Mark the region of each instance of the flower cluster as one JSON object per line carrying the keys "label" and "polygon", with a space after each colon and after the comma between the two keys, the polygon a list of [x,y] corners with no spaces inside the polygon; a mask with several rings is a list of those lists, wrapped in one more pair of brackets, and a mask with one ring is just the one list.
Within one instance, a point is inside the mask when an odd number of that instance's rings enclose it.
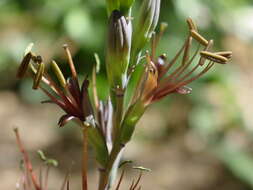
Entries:
{"label": "flower cluster", "polygon": [[[66,79],[55,61],[52,61],[51,66],[58,81],[54,81],[45,69],[45,64],[41,56],[31,51],[32,45],[28,46],[16,77],[21,78],[27,74],[32,77],[34,82],[33,89],[40,89],[51,99],[43,103],[49,102],[57,104],[65,113],[59,120],[59,126],[63,126],[68,122],[73,120],[83,129],[87,129],[85,132],[88,137],[90,143],[94,148],[97,160],[100,165],[100,173],[99,190],[109,189],[119,162],[120,156],[125,144],[129,142],[133,134],[136,125],[148,106],[172,93],[189,94],[191,89],[188,85],[193,81],[199,78],[209,71],[216,64],[226,64],[233,54],[229,51],[213,52],[211,49],[213,45],[213,40],[207,40],[200,34],[194,22],[189,18],[187,22],[189,30],[186,39],[184,43],[175,56],[168,55],[171,59],[167,58],[166,53],[156,57],[156,50],[160,40],[168,24],[162,23],[160,26],[160,31],[155,33],[160,13],[160,0],[143,0],[138,16],[131,18],[131,9],[134,0],[107,0],[107,8],[109,16],[108,28],[107,33],[105,63],[110,91],[107,101],[100,101],[97,95],[96,78],[97,73],[95,68],[90,78],[87,76],[84,80],[80,83],[69,49],[67,45],[63,45],[68,61],[69,67],[71,71],[71,76]],[[150,40],[151,46],[150,51],[145,50],[145,47]],[[89,97],[88,88],[92,89],[93,97]],[[197,44],[196,51],[192,53],[193,44]],[[130,91],[130,101],[125,94]],[[137,80],[131,84],[134,75]],[[90,88],[89,84],[91,77],[92,84]]]}

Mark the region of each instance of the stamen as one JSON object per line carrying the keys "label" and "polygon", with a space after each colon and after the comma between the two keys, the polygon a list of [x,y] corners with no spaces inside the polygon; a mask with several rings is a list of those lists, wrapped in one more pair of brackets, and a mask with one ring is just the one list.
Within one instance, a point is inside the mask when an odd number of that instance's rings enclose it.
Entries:
{"label": "stamen", "polygon": [[195,30],[191,30],[190,32],[191,36],[201,44],[205,46],[209,45],[208,44],[208,41],[202,36],[197,32]]}
{"label": "stamen", "polygon": [[180,56],[184,49],[187,43],[187,42],[186,40],[184,44],[172,60],[166,65],[164,70],[161,74],[161,77],[163,77],[167,72],[176,62],[179,56]]}
{"label": "stamen", "polygon": [[217,54],[206,51],[201,51],[200,54],[201,56],[211,61],[213,61],[217,63],[223,64],[227,64],[225,63],[229,60],[225,57],[220,55],[217,55]]}
{"label": "stamen", "polygon": [[62,87],[65,88],[66,86],[66,80],[62,72],[57,63],[53,60],[51,65],[55,74],[56,74],[57,78],[59,81]]}
{"label": "stamen", "polygon": [[207,66],[206,66],[204,70],[203,70],[197,75],[181,83],[179,86],[184,85],[186,85],[202,76],[204,74],[211,69],[211,68],[214,64],[214,62],[210,61]]}
{"label": "stamen", "polygon": [[183,57],[182,61],[182,65],[183,65],[187,62],[189,58],[189,54],[192,43],[192,37],[189,37],[186,44]]}
{"label": "stamen", "polygon": [[219,52],[215,52],[215,54],[220,55],[227,58],[228,59],[230,59],[232,56],[232,52],[230,51],[223,51]]}
{"label": "stamen", "polygon": [[194,54],[191,59],[186,63],[188,64],[185,64],[181,71],[176,74],[176,76],[174,76],[175,79],[179,77],[189,66],[194,60],[198,54],[200,47],[200,45],[199,45],[196,50]]}
{"label": "stamen", "polygon": [[198,31],[196,26],[192,19],[190,18],[188,18],[187,21],[188,26],[190,30]]}
{"label": "stamen", "polygon": [[151,38],[151,59],[154,60],[155,56],[156,49],[157,45],[157,37],[155,32],[153,32]]}
{"label": "stamen", "polygon": [[[205,47],[204,51],[208,51],[210,48],[211,50],[211,48],[213,45],[213,40],[209,40],[208,43],[209,44]],[[201,56],[199,61],[199,65],[202,66],[204,65],[206,59],[205,58]]]}
{"label": "stamen", "polygon": [[[180,81],[176,84],[172,85],[171,83],[168,87],[169,87],[168,89],[164,88],[156,92],[156,95],[155,95],[153,100],[151,101],[156,101],[160,99],[166,95],[172,92],[178,88],[182,86],[184,86],[197,79],[207,72],[214,64],[211,60],[207,66],[206,66],[204,70],[203,70],[197,75],[185,81],[181,81],[180,83]],[[198,66],[197,64],[196,66]]]}
{"label": "stamen", "polygon": [[68,59],[68,63],[70,67],[72,75],[74,79],[77,79],[77,74],[73,61],[70,51],[67,44],[64,44],[63,47],[66,53]]}
{"label": "stamen", "polygon": [[17,74],[16,73],[17,78],[21,78],[24,77],[25,74],[28,68],[30,61],[32,57],[32,55],[30,52],[26,54],[23,59],[18,69]]}
{"label": "stamen", "polygon": [[92,88],[94,100],[94,102],[96,109],[94,110],[96,113],[96,115],[99,119],[99,100],[97,90],[97,83],[96,74],[99,72],[100,68],[100,61],[99,57],[97,53],[94,53],[95,61],[96,62],[93,68],[92,75]]}
{"label": "stamen", "polygon": [[152,48],[151,54],[152,60],[154,60],[156,49],[165,31],[168,26],[169,25],[165,22],[162,22],[160,25],[160,29],[158,34],[157,35],[154,33],[153,32],[151,40],[152,47],[151,50]]}
{"label": "stamen", "polygon": [[42,79],[45,68],[45,66],[43,62],[42,62],[40,63],[39,64],[38,69],[36,74],[35,77],[33,85],[33,89],[38,89],[40,83]]}
{"label": "stamen", "polygon": [[193,61],[197,55],[199,50],[200,46],[198,46],[194,54],[189,61],[185,64],[180,66],[171,74],[166,78],[163,80],[165,81],[158,85],[162,88],[171,80],[176,80],[189,66]]}

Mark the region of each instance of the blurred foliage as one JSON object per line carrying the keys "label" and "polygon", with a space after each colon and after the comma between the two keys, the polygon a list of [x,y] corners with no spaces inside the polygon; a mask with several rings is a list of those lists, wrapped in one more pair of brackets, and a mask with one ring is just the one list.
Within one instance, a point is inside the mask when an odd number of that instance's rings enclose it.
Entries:
{"label": "blurred foliage", "polygon": [[[63,66],[66,61],[63,57],[62,44],[69,43],[74,55],[74,60],[83,76],[91,72],[92,66],[95,62],[94,53],[98,53],[102,64],[102,71],[105,76],[104,68],[104,40],[106,29],[106,20],[107,16],[104,0],[60,0],[56,1],[50,0],[0,0],[0,89],[10,88],[18,91],[27,102],[36,102],[41,99],[41,93],[31,93],[29,81],[23,80],[22,83],[16,81],[15,74],[25,48],[30,42],[34,42],[37,50],[43,54],[47,61],[53,58]],[[192,95],[183,97],[184,101],[191,107],[186,119],[185,126],[199,135],[206,144],[208,150],[214,153],[233,173],[253,187],[253,152],[249,147],[253,144],[252,129],[247,125],[253,125],[253,123],[247,124],[242,115],[232,87],[233,77],[237,77],[239,65],[228,65],[225,69],[218,67],[192,86],[194,90]],[[186,36],[187,26],[185,22],[186,17],[192,17],[196,22],[204,35],[215,40],[216,47],[224,47],[224,38],[232,36],[252,45],[253,35],[253,0],[208,0],[204,1],[198,0],[163,0],[160,21],[167,21],[169,27],[160,45],[159,53],[166,52],[169,58],[177,51]],[[99,95],[104,98],[108,90],[104,75],[98,77]],[[181,107],[173,106],[177,103],[170,100],[175,98],[175,95],[162,101],[158,106],[174,107],[182,112]],[[138,11],[139,0],[137,0],[133,11]],[[235,141],[239,138],[244,140],[240,145]],[[232,42],[233,46],[238,46]]]}

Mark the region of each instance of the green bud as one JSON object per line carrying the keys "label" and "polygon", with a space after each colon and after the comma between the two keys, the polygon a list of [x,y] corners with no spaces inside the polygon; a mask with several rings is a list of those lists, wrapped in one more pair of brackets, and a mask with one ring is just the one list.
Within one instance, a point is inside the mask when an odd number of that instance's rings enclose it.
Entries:
{"label": "green bud", "polygon": [[133,50],[134,56],[144,47],[146,43],[151,37],[157,25],[159,19],[160,9],[160,0],[144,0],[141,6],[140,14],[138,18],[137,17],[137,21],[135,24],[135,30],[133,36]]}
{"label": "green bud", "polygon": [[114,88],[119,87],[124,88],[126,84],[127,72],[129,62],[131,42],[131,27],[129,22],[128,24],[125,18],[119,11],[115,10],[114,10],[111,15],[109,20],[108,39],[107,43],[106,60],[106,66],[108,78],[111,87]]}

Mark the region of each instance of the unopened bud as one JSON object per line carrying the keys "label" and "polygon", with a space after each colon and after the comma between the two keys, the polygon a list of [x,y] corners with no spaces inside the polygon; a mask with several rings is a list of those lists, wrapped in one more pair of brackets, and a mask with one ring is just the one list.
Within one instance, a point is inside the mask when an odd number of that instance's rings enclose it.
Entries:
{"label": "unopened bud", "polygon": [[151,38],[151,36],[157,25],[159,19],[160,9],[160,0],[144,0],[142,4],[142,5],[139,17],[138,16],[137,22],[135,28],[133,39],[133,47],[135,52],[133,53],[138,53],[145,45],[147,41]]}
{"label": "unopened bud", "polygon": [[128,67],[130,54],[131,40],[131,31],[125,18],[119,11],[116,10],[112,12],[109,23],[108,38],[107,46],[106,59],[106,65],[107,73],[110,85],[116,87],[118,84],[120,87],[124,87],[126,82],[127,71]]}

